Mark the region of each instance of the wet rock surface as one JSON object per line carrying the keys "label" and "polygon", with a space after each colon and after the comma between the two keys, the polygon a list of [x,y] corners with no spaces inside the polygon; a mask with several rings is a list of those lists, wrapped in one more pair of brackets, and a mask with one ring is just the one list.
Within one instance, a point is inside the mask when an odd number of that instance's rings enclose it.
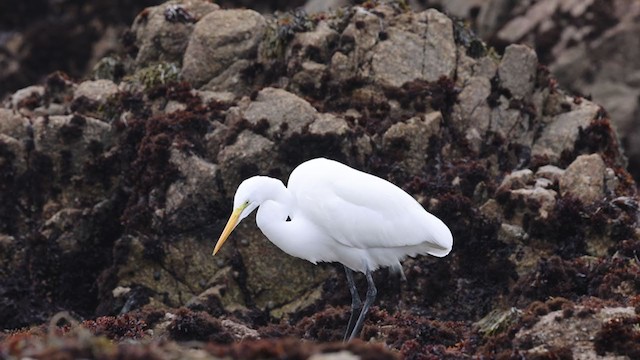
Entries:
{"label": "wet rock surface", "polygon": [[[59,72],[10,96],[0,111],[0,325],[0,354],[10,357],[199,358],[410,358],[579,358],[580,352],[615,358],[638,357],[639,238],[637,193],[606,110],[594,102],[565,94],[531,48],[511,44],[500,57],[469,31],[437,10],[412,11],[394,3],[365,4],[311,16],[298,11],[267,17],[253,11],[224,9],[202,0],[164,3],[139,15],[120,54],[102,62],[105,67],[95,79],[78,82]],[[210,252],[228,217],[236,187],[244,178],[261,173],[285,180],[301,161],[320,156],[332,158],[395,182],[452,228],[454,251],[443,259],[424,256],[404,261],[405,282],[385,269],[374,273],[379,296],[364,326],[362,340],[340,344],[349,315],[350,297],[341,267],[334,264],[313,265],[285,254],[265,239],[251,219],[242,223],[218,256]],[[228,18],[227,27],[215,25]]]}

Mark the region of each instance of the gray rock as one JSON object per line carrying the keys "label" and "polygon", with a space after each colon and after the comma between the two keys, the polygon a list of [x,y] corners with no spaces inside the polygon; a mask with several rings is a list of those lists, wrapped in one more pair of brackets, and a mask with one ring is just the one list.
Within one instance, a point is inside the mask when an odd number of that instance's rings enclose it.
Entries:
{"label": "gray rock", "polygon": [[575,142],[578,138],[580,129],[586,129],[597,114],[600,107],[586,100],[575,108],[568,112],[560,114],[549,119],[549,123],[543,130],[541,135],[535,142],[532,149],[532,156],[547,157],[551,163],[555,162],[560,159],[560,154],[565,150],[569,151],[573,149]]}
{"label": "gray rock", "polygon": [[524,188],[531,184],[534,178],[533,173],[530,169],[524,169],[522,170],[514,171],[509,174],[505,176],[503,180],[499,186],[497,192],[505,191]]}
{"label": "gray rock", "polygon": [[317,118],[318,114],[316,110],[305,100],[293,94],[281,89],[271,88],[265,88],[259,92],[255,100],[250,103],[242,112],[243,118],[255,125],[263,119],[267,121],[269,125],[267,132],[268,136],[273,139],[279,136],[286,138],[295,133],[300,133]]}
{"label": "gray rock", "polygon": [[108,120],[104,111],[105,105],[109,99],[119,92],[119,87],[110,80],[100,79],[99,80],[89,81],[84,81],[78,85],[74,92],[73,99],[75,103],[89,102],[92,106],[88,107],[81,106],[76,112],[85,115],[101,119],[102,120]]}
{"label": "gray rock", "polygon": [[184,55],[182,74],[183,78],[198,87],[207,83],[212,79],[221,74],[236,62],[243,59],[254,59],[257,54],[258,44],[262,39],[266,26],[266,20],[258,13],[251,10],[218,10],[210,13],[197,22]]}
{"label": "gray rock", "polygon": [[334,83],[338,84],[342,83],[346,81],[355,75],[357,67],[352,64],[351,59],[346,55],[338,51],[332,56],[329,68],[329,71]]}
{"label": "gray rock", "polygon": [[474,324],[480,333],[488,335],[495,335],[505,331],[510,327],[521,319],[522,311],[514,307],[507,309],[495,309]]}
{"label": "gray rock", "polygon": [[178,170],[180,174],[179,180],[171,184],[167,190],[165,204],[162,216],[166,222],[162,226],[170,226],[180,229],[190,229],[205,225],[210,222],[210,208],[221,208],[223,199],[217,185],[218,166],[210,163],[194,155],[189,155],[172,148],[170,161]]}
{"label": "gray rock", "polygon": [[[511,210],[511,215],[504,222],[501,236],[505,239],[509,238],[513,240],[515,235],[509,234],[522,227],[526,216],[531,216],[541,219],[546,219],[554,208],[556,203],[557,192],[551,189],[552,181],[542,178],[537,178],[530,169],[522,169],[506,175],[496,190],[496,194],[501,194],[508,193],[510,202],[517,207],[516,211]],[[528,249],[522,249],[526,259],[512,259],[517,265],[519,273],[525,273],[534,266],[539,256],[529,250],[529,245],[519,244]],[[502,221],[504,204],[500,205],[496,200],[490,199],[481,206],[480,210],[489,217]],[[539,180],[547,180],[545,183]]]}
{"label": "gray rock", "polygon": [[417,116],[410,119],[405,122],[400,122],[393,125],[385,132],[382,138],[382,151],[392,157],[396,157],[400,153],[400,163],[404,169],[408,174],[415,175],[422,173],[427,159],[427,152],[429,145],[429,141],[432,136],[437,136],[440,130],[440,125],[442,121],[442,114],[438,111],[421,116]]}
{"label": "gray rock", "polygon": [[430,81],[435,81],[442,76],[446,76],[452,78],[455,70],[457,58],[457,53],[454,39],[452,22],[450,18],[434,9],[430,9],[416,15],[417,21],[427,23],[424,47],[423,72],[423,79]]}
{"label": "gray rock", "polygon": [[[155,114],[161,113],[168,114],[178,111],[183,111],[187,109],[187,105],[183,103],[173,100],[171,100],[165,103],[164,106],[158,106],[158,110],[153,112]],[[155,110],[157,109],[152,109]]]}
{"label": "gray rock", "polygon": [[32,85],[34,86],[29,86],[19,90],[12,94],[10,98],[10,102],[13,109],[18,109],[22,107],[27,99],[34,96],[40,98],[44,95],[45,91],[44,86],[38,85]]}
{"label": "gray rock", "polygon": [[[301,288],[306,291],[292,301],[280,306],[274,308],[270,311],[270,315],[275,318],[285,319],[291,315],[310,308],[312,306],[322,300],[323,296],[327,296],[321,284],[319,285],[313,285]],[[312,282],[314,281],[313,276],[319,276],[319,281],[326,281],[327,277],[330,277],[329,272],[322,271],[322,272],[313,274],[308,280]]]}
{"label": "gray rock", "polygon": [[371,50],[379,41],[379,32],[383,30],[384,23],[383,23],[381,18],[375,13],[361,7],[354,7],[355,13],[342,34],[342,40],[350,38],[354,40],[354,47],[353,52],[348,53],[354,55],[355,65],[359,66],[364,64],[362,61],[367,54],[364,54]]}
{"label": "gray rock", "polygon": [[465,134],[465,138],[469,143],[474,151],[479,151],[483,141],[486,131],[489,130],[491,110],[487,102],[487,98],[491,93],[491,85],[489,79],[485,77],[471,77],[458,96],[458,102],[454,107],[452,116],[453,124],[459,132]]}
{"label": "gray rock", "polygon": [[214,122],[213,130],[208,132],[205,136],[206,148],[207,159],[218,159],[218,155],[221,149],[227,145],[228,139],[231,135],[230,127],[226,125],[219,122]]}
{"label": "gray rock", "polygon": [[[323,63],[329,60],[332,54],[332,47],[339,39],[339,35],[337,31],[333,29],[327,21],[320,21],[311,31],[296,33],[293,39],[287,47],[286,57],[292,61],[299,64],[310,60],[315,62],[322,61]],[[309,57],[313,54],[313,58]]]}
{"label": "gray rock", "polygon": [[606,195],[615,195],[616,192],[620,184],[620,180],[617,176],[614,170],[614,169],[607,167],[605,171],[605,191]]}
{"label": "gray rock", "polygon": [[[45,105],[45,99],[46,91],[44,86],[38,85],[32,85],[17,91],[10,96],[7,103],[10,107],[12,109],[20,114],[30,117],[34,117],[40,115],[52,115],[60,111],[57,109],[63,107],[55,101],[51,102],[51,96],[47,96],[48,103]],[[50,112],[50,108],[54,108],[54,110]]]}
{"label": "gray rock", "polygon": [[30,126],[29,120],[18,113],[12,110],[0,108],[0,133],[13,138],[22,140],[26,140],[28,137],[28,130]]}
{"label": "gray rock", "polygon": [[508,89],[515,98],[523,99],[528,97],[532,94],[535,84],[538,61],[535,51],[527,46],[523,45],[510,45],[505,50],[505,52],[498,68],[498,72],[501,84],[504,88]]}
{"label": "gray rock", "polygon": [[86,221],[83,217],[83,210],[72,208],[64,208],[57,212],[47,220],[40,230],[40,233],[47,238],[55,241],[63,253],[72,253],[79,250],[79,246],[89,239],[89,235],[87,231]]}
{"label": "gray rock", "polygon": [[539,187],[529,188],[511,190],[511,199],[521,198],[527,203],[535,204],[539,206],[538,212],[538,216],[543,219],[546,219],[555,206],[557,194],[556,191]]}
{"label": "gray rock", "polygon": [[104,102],[111,96],[118,92],[118,86],[110,80],[99,79],[101,80],[85,81],[79,84],[75,90],[73,99],[75,100],[81,97],[84,97],[90,100],[97,102]]}
{"label": "gray rock", "polygon": [[[156,62],[180,62],[187,47],[189,38],[194,28],[194,22],[198,21],[208,13],[217,10],[219,6],[208,1],[200,0],[191,0],[187,1],[173,0],[160,5],[148,8],[139,14],[133,22],[132,29],[136,36],[136,43],[139,49],[136,58],[136,64],[140,67],[146,66]],[[193,21],[168,21],[165,13],[179,7],[192,17]]]}
{"label": "gray rock", "polygon": [[517,244],[521,244],[528,239],[528,235],[521,226],[507,224],[503,223],[501,225],[497,235],[499,240],[507,244],[513,245]]}
{"label": "gray rock", "polygon": [[491,117],[489,130],[500,136],[503,139],[508,139],[509,143],[525,145],[529,147],[532,145],[534,136],[533,125],[535,123],[534,116],[518,109],[511,108],[510,101],[503,96],[500,96],[500,104],[491,110]]}
{"label": "gray rock", "polygon": [[318,154],[322,156],[338,155],[345,158],[347,163],[354,164],[362,164],[366,163],[366,159],[373,153],[373,148],[371,138],[366,134],[362,134],[356,135],[343,116],[349,116],[343,112],[340,117],[331,113],[319,113],[317,118],[309,125],[304,141],[311,143],[315,141],[324,144],[331,144],[327,149],[332,154]]}
{"label": "gray rock", "polygon": [[399,87],[407,82],[420,79],[432,82],[443,76],[451,78],[455,69],[457,57],[455,44],[453,36],[453,27],[450,19],[438,11],[431,9],[415,15],[410,20],[410,29],[394,28],[389,28],[387,40],[379,42],[373,50],[372,66],[372,73],[378,83],[387,86]]}
{"label": "gray rock", "polygon": [[538,266],[539,259],[543,256],[548,256],[546,249],[542,249],[532,246],[533,241],[527,232],[519,225],[515,225],[506,223],[502,223],[498,231],[497,236],[499,240],[513,248],[514,250],[509,258],[510,261],[516,266],[516,270],[519,276],[524,276],[528,274]]}
{"label": "gray rock", "polygon": [[219,269],[211,259],[212,243],[204,239],[196,238],[182,233],[178,239],[165,239],[160,246],[164,254],[161,260],[151,259],[145,255],[145,239],[141,236],[125,236],[117,240],[117,247],[125,250],[123,258],[119,258],[116,276],[117,281],[109,292],[118,287],[134,287],[143,286],[152,291],[152,297],[157,304],[164,304],[175,307],[180,306],[198,294],[213,286],[210,282],[214,280]]}
{"label": "gray rock", "polygon": [[456,73],[456,83],[460,88],[464,88],[473,77],[492,79],[496,74],[499,63],[491,56],[486,56],[476,59],[466,55],[465,51],[458,51],[459,60],[458,58]]}
{"label": "gray rock", "polygon": [[536,171],[536,177],[541,178],[545,178],[555,182],[559,182],[565,171],[565,170],[553,165],[545,165],[541,167]]}
{"label": "gray rock", "polygon": [[606,165],[599,154],[579,155],[568,167],[560,179],[560,192],[562,196],[570,195],[579,199],[587,205],[604,198],[604,185]]}
{"label": "gray rock", "polygon": [[342,136],[346,135],[349,130],[349,127],[347,123],[344,119],[333,114],[325,113],[320,113],[317,117],[309,126],[308,130],[310,134],[321,136],[326,135],[333,135]]}
{"label": "gray rock", "polygon": [[206,84],[201,87],[201,90],[217,92],[228,92],[236,94],[243,94],[247,92],[247,84],[244,83],[242,73],[254,63],[249,60],[241,59],[232,63],[229,67],[225,69],[219,74],[213,78]]}
{"label": "gray rock", "polygon": [[111,196],[112,188],[98,185],[87,176],[87,166],[93,164],[97,157],[106,152],[114,145],[115,135],[109,124],[97,119],[74,115],[58,116],[40,117],[33,120],[33,138],[34,150],[52,164],[52,173],[51,184],[59,188],[59,195],[52,199],[52,203],[63,208],[81,208],[89,204],[94,204]]}
{"label": "gray rock", "polygon": [[388,39],[380,43],[374,50],[372,65],[372,71],[378,83],[384,86],[399,87],[407,82],[423,78],[424,45],[425,39],[419,34],[394,28],[387,30],[388,35]]}
{"label": "gray rock", "polygon": [[371,67],[372,55],[370,51],[379,41],[379,34],[383,29],[383,23],[382,19],[372,12],[360,7],[355,7],[355,12],[347,26],[340,35],[340,42],[344,44],[333,55],[329,66],[332,82],[339,85],[351,79],[367,79],[371,77]]}
{"label": "gray rock", "polygon": [[515,346],[521,346],[526,343],[527,350],[522,352],[525,357],[541,357],[552,356],[553,350],[570,344],[569,349],[575,359],[621,359],[625,356],[610,355],[602,356],[595,348],[594,340],[601,331],[605,325],[613,321],[620,321],[624,318],[632,318],[636,316],[633,307],[599,307],[593,310],[589,305],[575,307],[574,313],[586,314],[582,316],[573,316],[569,317],[563,316],[563,310],[552,311],[540,317],[537,322],[530,327],[524,327],[515,334],[514,341]]}
{"label": "gray rock", "polygon": [[292,86],[294,86],[301,91],[303,89],[307,91],[312,90],[316,91],[320,90],[323,82],[322,80],[327,70],[327,65],[321,64],[311,61],[306,61],[301,64],[300,70],[292,76]]}
{"label": "gray rock", "polygon": [[246,178],[255,175],[264,174],[268,174],[273,160],[276,156],[273,142],[262,136],[246,130],[239,134],[235,142],[231,145],[225,147],[218,153],[218,162],[225,192],[230,196],[235,192],[239,184]]}
{"label": "gray rock", "polygon": [[[212,278],[207,281],[210,284],[217,284],[205,290],[196,296],[193,297],[186,302],[185,306],[195,311],[205,311],[209,313],[214,313],[219,312],[222,308],[229,313],[242,314],[248,316],[249,312],[244,303],[244,296],[239,284],[234,277],[237,277],[237,273],[235,273],[230,266],[220,266],[220,270],[215,273]],[[246,334],[250,339],[250,335],[253,330],[246,332],[242,328],[238,328],[238,335]],[[221,257],[217,256],[214,261],[218,265],[226,263]],[[228,330],[235,332],[231,329]]]}
{"label": "gray rock", "polygon": [[230,103],[235,99],[235,95],[230,92],[221,92],[201,90],[193,90],[192,92],[196,95],[200,97],[204,105],[212,102],[226,103]]}
{"label": "gray rock", "polygon": [[534,185],[534,187],[545,188],[543,189],[548,189],[552,187],[554,183],[552,180],[545,178],[536,178]]}
{"label": "gray rock", "polygon": [[[585,1],[569,0],[546,0],[522,2],[504,0],[470,1],[461,6],[457,1],[435,1],[449,14],[460,14],[470,20],[482,38],[493,38],[501,44],[522,43],[532,47],[545,49],[544,60],[560,84],[582,94],[589,94],[596,103],[603,105],[619,134],[631,165],[630,171],[637,177],[640,160],[640,128],[636,125],[640,107],[638,100],[640,93],[640,64],[637,60],[640,56],[640,21],[640,4],[636,1],[626,1],[606,2],[607,10],[594,11],[600,3],[590,0]],[[474,7],[474,13],[469,13],[469,7]]]}
{"label": "gray rock", "polygon": [[489,199],[483,204],[479,207],[479,211],[485,216],[490,219],[497,221],[503,221],[503,214],[502,209],[499,203],[494,199]]}
{"label": "gray rock", "polygon": [[222,319],[221,324],[227,331],[231,332],[236,339],[240,340],[259,339],[260,337],[258,331],[250,328],[242,324],[233,321],[228,319]]}
{"label": "gray rock", "polygon": [[[62,167],[69,167],[71,174],[82,174],[84,170],[84,164],[92,156],[89,147],[98,144],[105,149],[109,148],[112,144],[114,135],[109,124],[94,118],[70,115],[62,116],[39,117],[33,121],[34,140],[35,150],[47,155],[54,159],[55,172],[60,174]],[[69,158],[63,159],[63,152],[68,152]]]}

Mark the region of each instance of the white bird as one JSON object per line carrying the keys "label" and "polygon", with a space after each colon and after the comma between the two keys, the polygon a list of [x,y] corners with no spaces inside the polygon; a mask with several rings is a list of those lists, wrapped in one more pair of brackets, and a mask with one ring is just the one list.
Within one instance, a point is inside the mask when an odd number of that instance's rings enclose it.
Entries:
{"label": "white bird", "polygon": [[[241,220],[257,208],[256,222],[259,228],[269,240],[287,254],[313,262],[338,262],[343,264],[352,297],[352,309],[344,340],[351,340],[360,332],[365,316],[377,293],[371,273],[382,266],[402,271],[400,261],[408,256],[413,257],[420,254],[428,254],[440,257],[446,256],[452,249],[453,237],[448,227],[439,219],[425,210],[412,196],[388,181],[332,160],[319,158],[303,162],[291,173],[287,188],[280,180],[264,176],[254,176],[242,182],[235,193],[233,211],[213,251],[215,255]],[[360,299],[353,278],[353,270],[364,273],[369,284],[364,303]],[[359,315],[354,323],[358,309]]]}

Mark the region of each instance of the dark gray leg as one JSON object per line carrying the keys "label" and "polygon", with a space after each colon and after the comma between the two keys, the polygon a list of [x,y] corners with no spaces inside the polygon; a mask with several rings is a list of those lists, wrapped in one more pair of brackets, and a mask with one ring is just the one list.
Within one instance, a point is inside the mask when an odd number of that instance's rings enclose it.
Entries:
{"label": "dark gray leg", "polygon": [[349,341],[353,339],[360,334],[363,324],[364,320],[369,309],[375,299],[377,294],[377,290],[373,281],[372,277],[372,273],[367,267],[366,276],[367,282],[368,284],[368,288],[366,293],[366,297],[359,316],[351,334],[348,339]]}
{"label": "dark gray leg", "polygon": [[362,307],[362,302],[359,296],[353,277],[353,271],[349,268],[345,266],[344,268],[345,270],[347,280],[351,294],[352,298],[351,313],[346,331],[344,336],[343,341],[347,341],[348,337],[351,333],[355,324],[355,321],[357,314]]}

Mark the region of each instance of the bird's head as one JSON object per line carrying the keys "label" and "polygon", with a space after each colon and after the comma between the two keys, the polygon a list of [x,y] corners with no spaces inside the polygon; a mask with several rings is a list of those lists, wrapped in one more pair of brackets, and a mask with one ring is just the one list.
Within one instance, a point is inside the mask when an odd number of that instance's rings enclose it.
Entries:
{"label": "bird's head", "polygon": [[217,253],[221,247],[238,224],[266,200],[267,190],[271,182],[278,180],[263,176],[255,176],[243,181],[239,186],[235,193],[234,200],[233,211],[219,239],[214,248],[213,255]]}

